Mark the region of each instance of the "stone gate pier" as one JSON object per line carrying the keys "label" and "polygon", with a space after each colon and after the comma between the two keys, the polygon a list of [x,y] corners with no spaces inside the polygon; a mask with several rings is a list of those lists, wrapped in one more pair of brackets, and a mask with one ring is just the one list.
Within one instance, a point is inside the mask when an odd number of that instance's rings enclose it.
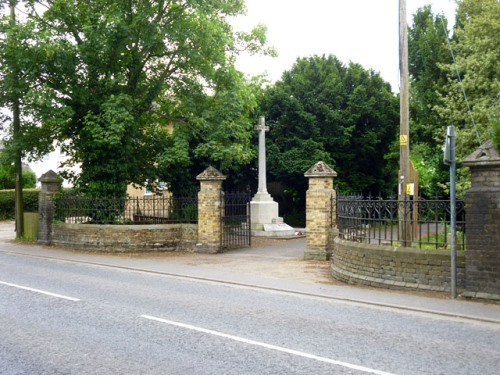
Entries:
{"label": "stone gate pier", "polygon": [[335,224],[334,206],[336,193],[333,187],[333,181],[337,174],[332,168],[322,161],[314,165],[303,175],[309,179],[309,187],[306,193],[306,220],[307,246],[304,255],[304,260],[326,260],[330,259],[333,249],[333,240],[336,235]]}
{"label": "stone gate pier", "polygon": [[500,157],[491,140],[490,140],[469,156],[463,160],[463,164],[471,169],[471,187],[466,196],[466,290],[463,294],[470,297],[485,298],[496,296],[500,299]]}

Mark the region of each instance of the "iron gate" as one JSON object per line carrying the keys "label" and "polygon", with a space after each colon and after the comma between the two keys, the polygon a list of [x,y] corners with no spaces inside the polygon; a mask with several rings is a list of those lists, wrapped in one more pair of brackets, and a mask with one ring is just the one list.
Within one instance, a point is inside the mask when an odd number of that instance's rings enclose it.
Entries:
{"label": "iron gate", "polygon": [[251,197],[250,192],[221,192],[221,249],[233,249],[245,247],[249,247],[251,243],[250,202]]}

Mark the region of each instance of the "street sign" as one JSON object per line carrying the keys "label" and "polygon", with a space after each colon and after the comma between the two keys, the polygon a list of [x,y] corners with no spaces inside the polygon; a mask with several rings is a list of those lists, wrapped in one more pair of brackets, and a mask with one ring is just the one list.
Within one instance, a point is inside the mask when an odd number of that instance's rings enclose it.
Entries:
{"label": "street sign", "polygon": [[408,138],[407,135],[400,135],[400,146],[407,146],[408,142]]}

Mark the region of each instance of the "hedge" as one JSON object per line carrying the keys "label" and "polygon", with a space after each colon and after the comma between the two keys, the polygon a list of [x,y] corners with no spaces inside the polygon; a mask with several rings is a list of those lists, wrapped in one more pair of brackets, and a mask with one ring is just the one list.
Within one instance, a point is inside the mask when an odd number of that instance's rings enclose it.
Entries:
{"label": "hedge", "polygon": [[[15,215],[15,190],[0,190],[0,220],[10,220],[14,219]],[[39,189],[23,189],[24,211],[26,212],[38,212],[38,205]]]}

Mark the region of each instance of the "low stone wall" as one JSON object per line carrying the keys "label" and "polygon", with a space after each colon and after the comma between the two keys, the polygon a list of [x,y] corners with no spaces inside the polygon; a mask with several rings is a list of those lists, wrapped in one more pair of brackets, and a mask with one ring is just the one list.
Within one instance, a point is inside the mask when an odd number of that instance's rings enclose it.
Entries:
{"label": "low stone wall", "polygon": [[83,224],[72,224],[54,223],[52,226],[52,245],[61,246],[72,249],[111,252],[127,252],[170,251],[191,250],[195,247],[197,240],[197,224],[168,224],[146,225],[105,225]]}
{"label": "low stone wall", "polygon": [[[445,291],[449,291],[451,287],[450,251],[443,250],[406,248],[387,246],[373,245],[342,240],[337,237],[334,242],[331,271],[334,278],[348,283],[395,289]],[[461,251],[457,256],[457,286],[463,288],[465,284],[465,254]]]}

